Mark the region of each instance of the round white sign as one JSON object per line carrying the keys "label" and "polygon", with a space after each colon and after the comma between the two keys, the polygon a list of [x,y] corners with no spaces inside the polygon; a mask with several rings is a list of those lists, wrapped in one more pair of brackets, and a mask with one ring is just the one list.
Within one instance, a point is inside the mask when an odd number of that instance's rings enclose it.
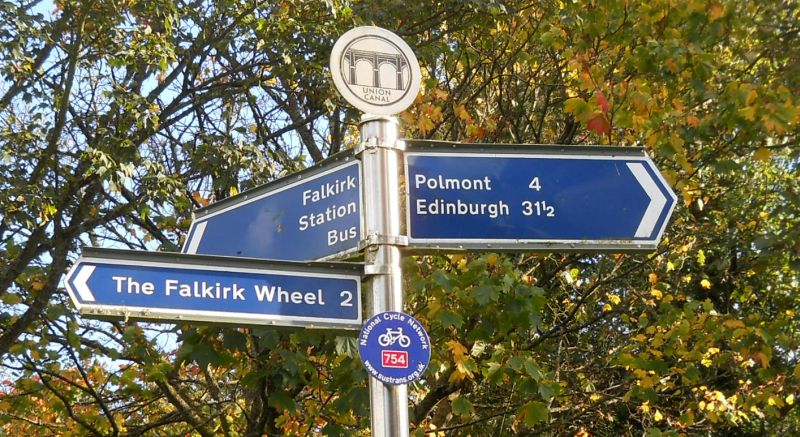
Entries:
{"label": "round white sign", "polygon": [[419,64],[411,49],[400,37],[385,29],[373,26],[362,26],[350,30],[340,37],[333,47],[330,60],[331,73],[337,89],[350,104],[367,113],[377,115],[394,115],[406,109],[415,99],[419,91],[421,75]]}

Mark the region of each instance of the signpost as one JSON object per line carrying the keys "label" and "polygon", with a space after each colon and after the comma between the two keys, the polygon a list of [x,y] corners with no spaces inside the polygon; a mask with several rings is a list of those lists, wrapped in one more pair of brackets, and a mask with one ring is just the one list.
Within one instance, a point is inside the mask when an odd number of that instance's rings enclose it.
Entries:
{"label": "signpost", "polygon": [[463,145],[418,141],[408,141],[410,151],[405,152],[409,246],[428,248],[528,251],[650,251],[656,247],[676,202],[676,197],[642,149],[592,146],[529,146]]}
{"label": "signpost", "polygon": [[[400,247],[407,243],[401,231],[399,164],[402,158],[402,147],[398,139],[398,121],[393,117],[385,117],[401,112],[412,104],[418,93],[422,73],[412,50],[400,37],[384,29],[370,26],[351,29],[339,38],[332,49],[330,60],[331,73],[337,89],[348,102],[365,112],[359,127],[361,143],[358,147],[366,182],[364,187],[365,265],[365,274],[370,275],[368,299],[368,316],[390,311],[399,312],[403,310],[402,272]],[[403,384],[395,385],[386,384],[375,378],[370,378],[371,430],[374,436],[407,437],[409,432],[407,387]]]}
{"label": "signpost", "polygon": [[356,251],[361,237],[361,178],[360,163],[349,150],[316,166],[250,191],[244,192],[197,211],[183,250],[187,254],[219,255],[301,261],[328,259]]}
{"label": "signpost", "polygon": [[85,248],[81,257],[66,276],[65,285],[80,314],[102,318],[206,322],[242,325],[273,325],[317,328],[360,329],[362,320],[360,289],[362,266],[357,264],[331,263],[298,263],[124,250]]}
{"label": "signpost", "polygon": [[[65,278],[66,288],[80,313],[92,317],[361,330],[358,347],[369,378],[372,436],[407,437],[409,430],[407,384],[421,377],[430,359],[430,341],[421,324],[403,311],[401,247],[417,250],[582,251],[638,252],[656,248],[676,203],[676,197],[643,149],[594,146],[531,146],[463,145],[426,141],[409,141],[409,152],[398,138],[396,114],[407,108],[417,96],[421,74],[414,54],[403,40],[386,30],[366,25],[347,32],[333,46],[330,63],[334,84],[348,102],[366,113],[359,124],[360,144],[313,167],[198,210],[181,254],[87,249]],[[291,262],[344,257],[363,248],[364,264]],[[406,235],[402,234],[400,162],[405,162]],[[370,317],[362,328],[361,275],[368,277],[365,309]],[[267,261],[252,258],[287,260]]]}

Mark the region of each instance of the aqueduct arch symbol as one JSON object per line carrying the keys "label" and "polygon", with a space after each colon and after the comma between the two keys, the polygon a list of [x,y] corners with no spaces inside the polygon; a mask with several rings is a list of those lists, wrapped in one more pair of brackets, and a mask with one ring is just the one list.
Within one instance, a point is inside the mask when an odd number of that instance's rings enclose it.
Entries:
{"label": "aqueduct arch symbol", "polygon": [[388,63],[395,67],[396,75],[396,80],[393,89],[402,90],[406,87],[403,75],[403,68],[408,68],[408,63],[403,55],[399,54],[368,51],[349,48],[344,52],[343,58],[349,62],[349,77],[346,82],[350,85],[357,85],[356,74],[356,63],[363,60],[369,62],[372,67],[373,75],[373,86],[380,88],[393,88],[388,86],[382,86],[379,72],[381,65]]}

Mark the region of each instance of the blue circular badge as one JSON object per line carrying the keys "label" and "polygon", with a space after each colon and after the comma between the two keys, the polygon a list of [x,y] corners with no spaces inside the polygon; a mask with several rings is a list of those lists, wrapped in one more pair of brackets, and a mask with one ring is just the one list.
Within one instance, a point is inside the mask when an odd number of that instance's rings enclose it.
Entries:
{"label": "blue circular badge", "polygon": [[400,312],[383,312],[370,317],[364,324],[359,335],[359,349],[361,361],[370,375],[385,384],[396,385],[407,384],[420,378],[429,364],[431,354],[429,337],[419,321],[407,314]]}

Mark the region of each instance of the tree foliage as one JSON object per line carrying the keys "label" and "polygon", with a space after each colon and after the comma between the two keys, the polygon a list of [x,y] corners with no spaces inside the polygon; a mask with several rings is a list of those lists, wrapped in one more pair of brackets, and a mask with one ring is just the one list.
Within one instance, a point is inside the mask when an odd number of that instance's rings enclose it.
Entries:
{"label": "tree foliage", "polygon": [[351,336],[318,331],[90,321],[76,315],[60,281],[84,245],[174,251],[183,243],[194,209],[303,168],[356,143],[358,114],[338,96],[325,68],[335,38],[356,25],[375,24],[399,33],[415,50],[423,70],[423,87],[414,105],[399,116],[406,137],[469,142],[587,144],[645,147],[681,200],[659,250],[649,254],[447,254],[407,257],[403,264],[407,311],[424,323],[434,344],[432,362],[423,380],[410,386],[410,415],[413,435],[586,435],[797,434],[800,422],[795,406],[800,377],[797,287],[800,283],[799,123],[800,53],[794,44],[800,31],[800,8],[792,1],[657,0],[641,3],[619,0],[378,2],[329,0],[264,2],[159,0],[146,2],[0,1],[0,375],[0,430],[7,435],[369,435],[367,382]]}

